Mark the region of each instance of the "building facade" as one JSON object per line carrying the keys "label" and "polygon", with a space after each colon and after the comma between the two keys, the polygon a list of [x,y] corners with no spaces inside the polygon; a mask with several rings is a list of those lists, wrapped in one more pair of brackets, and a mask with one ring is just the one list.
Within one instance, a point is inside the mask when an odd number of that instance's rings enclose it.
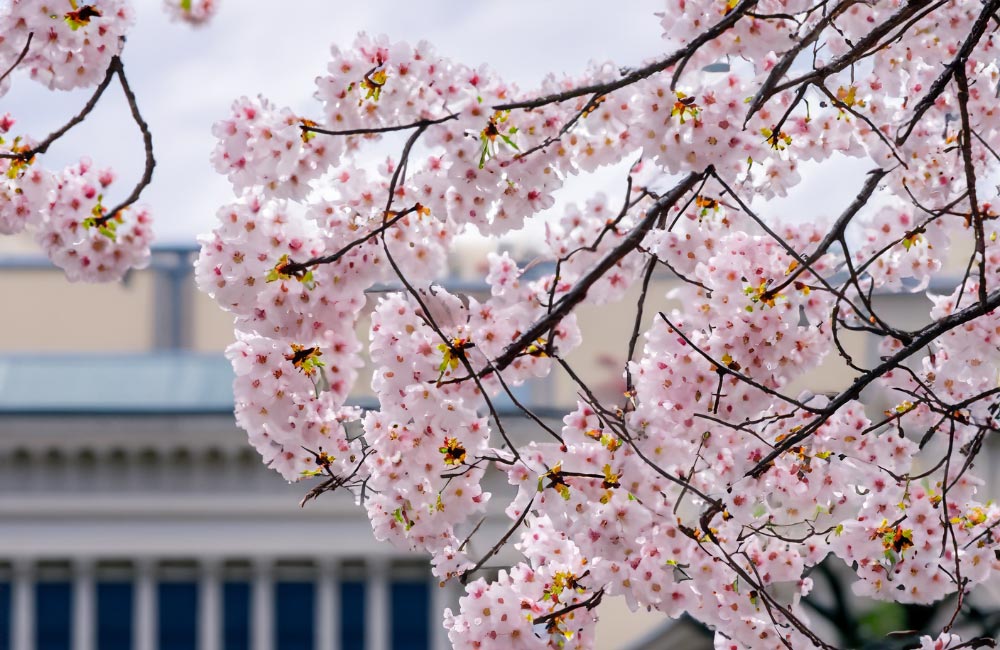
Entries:
{"label": "building facade", "polygon": [[[232,375],[222,351],[232,338],[232,319],[194,289],[191,265],[196,251],[182,248],[156,250],[150,269],[132,273],[122,285],[71,285],[41,258],[0,256],[0,287],[8,310],[0,323],[0,650],[442,650],[448,646],[439,613],[457,602],[458,585],[440,586],[429,574],[427,560],[375,542],[366,516],[347,493],[327,495],[303,508],[297,506],[308,487],[288,484],[264,466],[233,421]],[[627,309],[582,308],[578,319],[586,342],[570,359],[585,376],[608,375],[607,394],[621,394],[605,359],[620,356],[634,317]],[[654,613],[628,611],[618,598],[603,604],[597,639],[601,649],[670,647],[664,619]],[[556,376],[519,396],[556,424],[575,399],[575,385]],[[912,329],[926,319],[928,301],[914,294],[880,297],[881,312]],[[800,382],[815,392],[842,389],[853,374],[834,359]],[[498,481],[487,489],[497,494],[478,538],[498,540],[509,524],[502,511],[504,485]],[[876,342],[858,334],[846,338],[854,360],[874,359]],[[361,376],[355,401],[370,404],[367,377]],[[514,420],[512,436],[531,436],[529,422]],[[665,295],[673,280],[659,277],[650,295]],[[462,290],[483,290],[477,282],[457,283]]]}

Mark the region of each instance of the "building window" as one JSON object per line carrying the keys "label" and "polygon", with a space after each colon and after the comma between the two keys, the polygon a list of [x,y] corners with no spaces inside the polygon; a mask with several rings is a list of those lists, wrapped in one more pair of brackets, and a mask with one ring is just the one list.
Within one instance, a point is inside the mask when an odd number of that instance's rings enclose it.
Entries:
{"label": "building window", "polygon": [[97,645],[100,650],[131,650],[132,644],[133,592],[132,584],[128,582],[99,582],[96,587],[97,609]]}
{"label": "building window", "polygon": [[36,650],[70,650],[71,646],[72,593],[70,582],[38,582],[35,588],[35,609],[36,615],[35,628]]}
{"label": "building window", "polygon": [[275,586],[275,622],[276,646],[277,650],[310,650],[314,644],[314,627],[313,622],[315,607],[315,585],[311,582],[278,582]]}
{"label": "building window", "polygon": [[196,583],[182,582],[165,582],[159,584],[158,593],[159,612],[158,629],[159,650],[189,650],[197,646],[198,587]]}
{"label": "building window", "polygon": [[230,581],[223,584],[223,622],[224,650],[250,650],[250,609],[251,587],[248,582],[236,582]]}
{"label": "building window", "polygon": [[364,630],[365,626],[365,583],[360,581],[346,581],[340,583],[341,625],[340,633],[341,639],[341,646],[343,650],[364,650],[365,644]]}
{"label": "building window", "polygon": [[394,582],[391,586],[391,647],[395,650],[429,650],[429,588],[427,582],[405,581],[407,582]]}
{"label": "building window", "polygon": [[12,632],[10,624],[11,602],[11,588],[10,583],[4,582],[0,584],[0,650],[10,650],[10,641]]}

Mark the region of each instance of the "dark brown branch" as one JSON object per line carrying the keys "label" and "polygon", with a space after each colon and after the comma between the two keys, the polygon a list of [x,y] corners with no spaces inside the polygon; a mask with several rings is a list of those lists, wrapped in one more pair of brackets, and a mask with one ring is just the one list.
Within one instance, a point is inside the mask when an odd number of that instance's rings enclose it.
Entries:
{"label": "dark brown branch", "polygon": [[142,176],[126,199],[112,208],[102,217],[95,220],[98,226],[105,223],[136,202],[140,197],[145,188],[151,183],[156,163],[153,149],[152,134],[148,125],[142,116],[139,110],[136,97],[125,75],[124,67],[120,57],[114,56],[108,70],[113,70],[117,76],[126,99],[133,119],[142,134],[145,157],[145,162]]}
{"label": "dark brown branch", "polygon": [[290,261],[281,268],[281,272],[288,275],[298,275],[317,265],[335,263],[356,247],[365,243],[380,235],[404,218],[421,208],[419,203],[383,221],[381,225],[350,242],[334,253],[328,255],[316,257],[303,262]]}
{"label": "dark brown branch", "polygon": [[442,123],[459,118],[457,114],[450,114],[443,117],[419,120],[408,124],[396,125],[382,127],[349,129],[343,130],[334,130],[315,125],[305,124],[300,125],[301,130],[305,132],[336,136],[367,135],[400,131],[418,128],[425,129],[430,126]]}
{"label": "dark brown branch", "polygon": [[997,641],[992,638],[986,637],[978,637],[962,643],[953,647],[952,650],[957,650],[965,648],[969,648],[971,650],[982,648],[997,648]]}
{"label": "dark brown branch", "polygon": [[[744,123],[744,128],[754,114],[760,110],[769,98],[773,90],[791,67],[802,51],[818,39],[821,34],[835,19],[859,0],[845,0],[834,7],[832,11],[827,14],[804,36],[790,49],[786,51],[770,71],[750,103]],[[802,89],[808,88],[808,84],[803,84]]]}
{"label": "dark brown branch", "polygon": [[862,113],[853,106],[846,103],[840,99],[834,94],[822,83],[818,83],[814,85],[831,101],[832,105],[844,112],[846,112],[858,119],[866,123],[871,130],[886,146],[900,166],[909,170],[909,164],[901,155],[896,144],[867,116]]}
{"label": "dark brown branch", "polygon": [[494,546],[472,567],[464,571],[459,579],[463,585],[467,583],[469,575],[477,571],[484,566],[486,562],[498,552],[506,543],[517,529],[525,520],[533,505],[534,499],[533,495],[514,523]]}
{"label": "dark brown branch", "polygon": [[913,115],[904,130],[897,134],[896,141],[897,145],[901,145],[910,135],[923,116],[936,102],[938,98],[944,91],[952,76],[956,76],[961,71],[964,78],[964,68],[975,47],[984,34],[990,19],[1000,6],[1000,0],[989,0],[980,14],[955,57],[945,68],[932,84],[928,91],[915,106]]}
{"label": "dark brown branch", "polygon": [[874,368],[857,378],[851,386],[833,398],[821,415],[795,434],[786,438],[745,474],[749,477],[759,478],[770,466],[773,461],[791,448],[810,437],[827,419],[844,405],[860,396],[862,390],[877,379],[893,369],[944,334],[997,308],[1000,304],[1000,290],[989,296],[984,303],[978,303],[962,310],[951,314],[921,329],[914,335],[913,340]]}
{"label": "dark brown branch", "polygon": [[14,153],[0,153],[0,159],[6,159],[29,160],[37,155],[46,153],[50,146],[73,128],[85,120],[89,114],[93,111],[101,97],[115,77],[116,73],[115,62],[117,58],[116,56],[109,65],[104,78],[97,87],[94,92],[81,111],[60,128],[53,132],[37,145],[25,151]]}
{"label": "dark brown branch", "polygon": [[835,222],[814,251],[805,259],[805,263],[800,265],[780,283],[766,290],[764,295],[769,298],[776,296],[784,289],[792,284],[804,272],[813,266],[829,250],[830,246],[839,240],[852,220],[862,208],[866,206],[878,185],[888,172],[881,169],[875,169],[868,173],[868,178],[854,199]]}
{"label": "dark brown branch", "polygon": [[616,218],[605,224],[596,238],[588,245],[578,247],[557,259],[550,288],[548,292],[548,311],[552,309],[555,304],[555,294],[558,288],[562,265],[566,263],[576,255],[582,252],[596,252],[599,246],[607,234],[611,232],[617,233],[617,227],[628,214],[629,210],[646,196],[645,191],[636,200],[631,200],[633,177],[628,175],[626,185],[625,200]]}
{"label": "dark brown branch", "polygon": [[642,280],[641,289],[632,330],[628,345],[627,357],[625,366],[626,384],[626,391],[631,392],[634,388],[631,370],[629,366],[634,357],[642,323],[645,304],[650,283],[656,267],[657,258],[652,255],[647,264]]}
{"label": "dark brown branch", "polygon": [[502,370],[509,366],[523,351],[525,347],[534,343],[564,318],[579,304],[585,299],[589,289],[623,258],[636,249],[659,217],[673,206],[701,180],[710,172],[706,171],[701,173],[691,173],[667,193],[657,200],[644,217],[620,243],[602,259],[569,291],[560,298],[552,309],[505,349],[492,363],[497,370]]}
{"label": "dark brown branch", "polygon": [[604,595],[604,589],[602,588],[586,599],[539,617],[532,621],[533,625],[544,625],[558,617],[560,617],[578,609],[585,608],[589,611],[593,609],[599,605]]}
{"label": "dark brown branch", "polygon": [[503,378],[501,372],[494,372],[493,376],[498,380],[502,388],[516,408],[517,408],[551,436],[555,438],[560,444],[565,444],[561,435],[549,426],[530,409],[523,405],[521,401],[519,400]]}
{"label": "dark brown branch", "polygon": [[513,102],[494,106],[494,110],[531,109],[588,95],[603,95],[627,86],[665,70],[689,57],[704,45],[717,38],[730,29],[750,10],[757,4],[758,0],[742,0],[722,20],[702,32],[684,47],[661,59],[635,70],[615,81],[578,87],[574,89],[537,98]]}
{"label": "dark brown branch", "polygon": [[[985,305],[987,295],[985,237],[983,222],[983,218],[978,201],[976,186],[977,178],[972,153],[971,129],[968,108],[969,91],[964,62],[959,66],[955,67],[954,73],[958,90],[957,96],[960,112],[962,128],[961,148],[963,156],[964,169],[969,200],[971,220],[975,236],[975,251],[979,259],[979,275],[978,298],[981,304]],[[995,4],[1000,5],[1000,0],[995,0]]]}
{"label": "dark brown branch", "polygon": [[23,48],[19,55],[12,65],[0,77],[0,85],[4,82],[23,61],[26,57],[30,49],[34,34],[34,31],[28,34],[27,39]]}
{"label": "dark brown branch", "polygon": [[563,369],[578,386],[586,397],[583,401],[589,405],[608,428],[616,434],[620,440],[631,447],[633,451],[647,466],[664,479],[695,494],[707,503],[721,506],[721,502],[709,496],[697,488],[688,481],[681,479],[665,470],[646,456],[624,428],[624,424],[620,420],[616,423],[602,417],[602,407],[592,391],[563,359],[557,356],[556,360]]}
{"label": "dark brown branch", "polygon": [[714,359],[691,340],[684,332],[671,322],[664,313],[660,311],[659,316],[665,322],[672,332],[676,333],[697,354],[709,362],[712,371],[716,372],[723,376],[729,375],[771,396],[786,402],[810,413],[822,413],[821,409],[809,406],[799,401],[770,388]]}
{"label": "dark brown branch", "polygon": [[764,93],[760,102],[761,107],[774,95],[789,89],[821,81],[832,75],[849,67],[868,54],[881,46],[880,41],[897,27],[914,18],[919,19],[945,4],[948,0],[939,0],[929,7],[929,0],[912,0],[904,5],[894,14],[884,21],[875,25],[871,31],[855,43],[847,52],[821,67],[782,83],[776,85]]}

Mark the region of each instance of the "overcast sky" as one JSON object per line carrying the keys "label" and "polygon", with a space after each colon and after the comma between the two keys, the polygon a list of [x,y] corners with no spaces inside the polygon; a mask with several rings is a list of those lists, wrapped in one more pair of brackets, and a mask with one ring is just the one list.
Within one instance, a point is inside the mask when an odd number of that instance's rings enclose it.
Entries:
{"label": "overcast sky", "polygon": [[[559,2],[511,0],[502,3],[449,0],[391,1],[275,0],[222,0],[216,20],[200,30],[168,21],[158,0],[135,0],[138,18],[122,56],[142,110],[153,131],[157,165],[153,184],[142,197],[153,209],[159,243],[191,242],[196,234],[212,227],[215,210],[234,196],[226,180],[213,171],[207,159],[215,142],[210,133],[212,123],[227,113],[233,98],[261,93],[279,105],[288,105],[307,115],[319,115],[319,104],[312,99],[315,77],[325,73],[331,43],[349,45],[357,32],[384,33],[393,39],[433,42],[440,54],[471,64],[486,63],[523,87],[530,87],[549,71],[580,72],[590,59],[632,64],[663,50],[658,21],[652,14],[659,3],[648,0],[630,0],[627,12],[620,4],[594,0]],[[44,164],[56,169],[88,153],[98,165],[113,165],[120,174],[113,194],[124,196],[141,173],[142,143],[117,88],[109,92],[91,118],[49,151]],[[78,111],[90,92],[53,93],[19,75],[11,92],[0,100],[0,111],[9,111],[20,121],[16,130],[42,137]]]}
{"label": "overcast sky", "polygon": [[[215,141],[209,132],[213,122],[227,114],[233,98],[260,93],[305,115],[319,115],[319,104],[312,99],[315,77],[325,73],[330,43],[349,45],[359,30],[414,42],[426,38],[440,54],[471,64],[486,63],[523,88],[530,88],[548,72],[579,73],[592,60],[632,65],[666,51],[658,19],[652,14],[663,6],[662,0],[630,0],[626,3],[610,3],[603,0],[474,2],[452,0],[389,1],[276,0],[223,0],[216,19],[200,30],[168,21],[157,0],[135,0],[138,18],[122,57],[142,110],[153,131],[158,164],[153,182],[142,198],[154,211],[158,243],[190,243],[197,234],[212,228],[216,209],[234,197],[227,180],[213,171],[207,159]],[[113,165],[120,174],[113,195],[125,196],[143,168],[141,141],[117,88],[112,87],[90,119],[49,151],[44,164],[58,168],[88,154],[99,165]],[[52,93],[22,76],[15,79],[13,90],[0,100],[0,111],[9,111],[20,121],[17,130],[42,137],[80,109],[90,92]],[[584,200],[578,186],[568,186],[564,194]]]}

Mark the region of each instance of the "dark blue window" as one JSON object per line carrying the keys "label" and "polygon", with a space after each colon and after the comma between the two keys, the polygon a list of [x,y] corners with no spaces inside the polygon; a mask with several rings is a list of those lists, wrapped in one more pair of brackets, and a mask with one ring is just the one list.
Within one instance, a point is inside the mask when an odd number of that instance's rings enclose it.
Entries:
{"label": "dark blue window", "polygon": [[223,586],[223,622],[224,650],[250,650],[250,608],[251,588],[248,582],[226,582]]}
{"label": "dark blue window", "polygon": [[38,582],[36,586],[36,619],[35,634],[37,650],[70,650],[71,644],[72,595],[71,586],[68,582]]}
{"label": "dark blue window", "polygon": [[159,650],[190,650],[197,646],[197,631],[198,591],[197,585],[193,583],[175,583],[170,582],[159,584],[158,593],[159,622],[158,627]]}
{"label": "dark blue window", "polygon": [[341,626],[341,646],[343,650],[364,650],[365,638],[364,632],[365,624],[365,583],[358,581],[342,582],[340,586]]}
{"label": "dark blue window", "polygon": [[0,650],[10,650],[11,629],[10,625],[11,607],[11,587],[9,583],[0,583]]}
{"label": "dark blue window", "polygon": [[133,592],[132,584],[127,582],[101,582],[96,585],[97,599],[97,647],[101,650],[131,650],[132,644]]}
{"label": "dark blue window", "polygon": [[312,650],[314,643],[315,588],[313,582],[278,582],[275,586],[274,604],[275,608],[275,630],[277,650]]}
{"label": "dark blue window", "polygon": [[391,585],[391,646],[393,650],[429,650],[429,602],[430,598],[428,582],[396,582]]}

